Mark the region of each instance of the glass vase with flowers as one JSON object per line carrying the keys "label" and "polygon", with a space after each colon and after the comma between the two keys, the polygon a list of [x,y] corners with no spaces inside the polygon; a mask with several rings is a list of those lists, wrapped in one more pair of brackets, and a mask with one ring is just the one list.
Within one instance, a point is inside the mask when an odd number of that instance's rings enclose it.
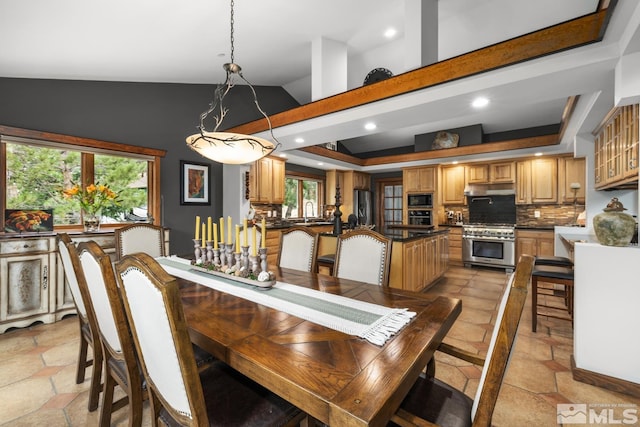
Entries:
{"label": "glass vase with flowers", "polygon": [[65,198],[74,200],[78,202],[82,211],[82,217],[85,231],[90,232],[98,231],[100,227],[101,210],[105,208],[118,205],[118,194],[109,188],[109,186],[104,184],[90,184],[83,189],[77,184],[68,189],[62,191]]}

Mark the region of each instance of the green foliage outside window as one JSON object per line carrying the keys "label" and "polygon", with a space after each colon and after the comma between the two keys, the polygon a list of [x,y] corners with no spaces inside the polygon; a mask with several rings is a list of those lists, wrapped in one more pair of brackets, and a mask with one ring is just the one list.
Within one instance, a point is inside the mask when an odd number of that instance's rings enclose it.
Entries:
{"label": "green foliage outside window", "polygon": [[[80,207],[77,200],[64,198],[62,191],[80,183],[82,178],[81,163],[81,152],[72,150],[31,146],[23,144],[15,144],[7,143],[6,158],[7,181],[6,196],[6,209],[54,209],[54,225],[80,224]],[[102,215],[117,221],[124,221],[126,213],[131,213],[134,208],[146,209],[148,193],[146,181],[147,161],[133,158],[107,155],[94,155],[94,183],[106,184],[118,194],[119,205],[103,209]]]}

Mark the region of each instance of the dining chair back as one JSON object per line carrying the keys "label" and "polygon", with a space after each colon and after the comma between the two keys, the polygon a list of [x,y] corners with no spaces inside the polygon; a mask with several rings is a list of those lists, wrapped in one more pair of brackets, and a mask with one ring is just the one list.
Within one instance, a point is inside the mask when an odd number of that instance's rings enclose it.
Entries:
{"label": "dining chair back", "polygon": [[220,361],[213,362],[206,371],[198,372],[195,361],[178,285],[176,279],[166,273],[154,259],[142,252],[127,256],[116,265],[125,311],[130,323],[134,342],[140,358],[142,369],[148,385],[151,409],[154,424],[159,418],[168,421],[167,425],[203,426],[210,425],[285,425],[298,422],[303,416],[298,409],[235,371]]}
{"label": "dining chair back", "polygon": [[523,254],[519,259],[515,271],[510,277],[507,287],[501,299],[495,324],[487,353],[484,359],[473,353],[443,343],[437,350],[472,363],[483,365],[480,381],[473,401],[462,392],[428,374],[421,374],[402,403],[397,413],[392,418],[394,425],[425,425],[419,423],[424,421],[441,426],[490,426],[495,406],[508,364],[527,296],[528,285],[531,280],[535,257]]}
{"label": "dining chair back", "polygon": [[[102,354],[98,329],[94,315],[89,304],[85,303],[88,299],[86,287],[82,290],[80,286],[85,284],[84,277],[80,281],[78,277],[83,275],[75,245],[67,233],[58,233],[58,251],[67,281],[75,305],[79,323],[80,337],[80,343],[76,375],[76,384],[84,383],[86,367],[92,366],[92,373],[88,406],[89,411],[97,410],[99,394],[101,390]],[[91,346],[93,356],[91,358],[88,351]]]}
{"label": "dining chair back", "polygon": [[334,277],[349,279],[384,286],[388,286],[391,251],[391,240],[373,230],[365,229],[357,229],[337,236],[337,248],[333,273]]}
{"label": "dining chair back", "polygon": [[128,254],[139,252],[143,252],[155,257],[165,256],[164,235],[164,228],[156,225],[145,223],[133,223],[115,230],[116,254],[118,260]]}
{"label": "dining chair back", "polygon": [[277,265],[280,267],[293,269],[308,272],[316,272],[316,257],[318,246],[318,234],[307,227],[301,226],[294,226],[281,232],[279,251],[277,261]]}
{"label": "dining chair back", "polygon": [[[123,307],[111,261],[109,257],[95,241],[81,242],[77,248],[87,288],[91,306],[95,315],[100,337],[105,365],[104,382],[100,422],[100,426],[109,426],[112,412],[127,404],[129,405],[129,426],[140,426],[142,419],[142,407],[143,401],[146,396],[129,326]],[[113,402],[114,391],[117,384],[125,391],[126,396],[116,402]]]}

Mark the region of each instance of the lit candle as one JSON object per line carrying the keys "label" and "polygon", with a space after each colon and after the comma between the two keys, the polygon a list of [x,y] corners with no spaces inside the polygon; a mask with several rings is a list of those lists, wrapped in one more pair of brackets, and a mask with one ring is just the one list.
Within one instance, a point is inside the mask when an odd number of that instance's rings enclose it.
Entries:
{"label": "lit candle", "polygon": [[236,225],[235,250],[236,253],[240,253],[240,226],[238,225]]}
{"label": "lit candle", "polygon": [[195,240],[199,240],[200,222],[200,216],[196,216],[195,233]]}
{"label": "lit candle", "polygon": [[218,235],[217,224],[215,223],[213,223],[213,233],[214,249],[218,249]]}
{"label": "lit candle", "polygon": [[208,217],[207,226],[207,240],[210,241],[212,240],[212,231],[213,233],[212,224],[212,218],[210,217]]}
{"label": "lit candle", "polygon": [[227,219],[228,224],[227,225],[227,233],[228,231],[227,238],[229,244],[230,244],[234,243],[232,241],[232,220],[231,216],[228,216]]}
{"label": "lit candle", "polygon": [[222,217],[221,216],[219,221],[220,223],[220,243],[223,244],[224,244],[224,218]]}
{"label": "lit candle", "polygon": [[205,241],[206,229],[206,225],[203,221],[202,226],[202,242],[201,246],[204,248],[206,246]]}
{"label": "lit candle", "polygon": [[255,256],[257,255],[257,243],[256,245],[257,237],[256,226],[252,227],[252,251],[252,255]]}
{"label": "lit candle", "polygon": [[246,216],[243,221],[243,227],[244,235],[243,246],[247,246],[248,244],[248,226],[247,228],[248,222]]}
{"label": "lit candle", "polygon": [[261,248],[266,248],[266,220],[263,216],[261,223],[261,231],[262,235],[261,240]]}

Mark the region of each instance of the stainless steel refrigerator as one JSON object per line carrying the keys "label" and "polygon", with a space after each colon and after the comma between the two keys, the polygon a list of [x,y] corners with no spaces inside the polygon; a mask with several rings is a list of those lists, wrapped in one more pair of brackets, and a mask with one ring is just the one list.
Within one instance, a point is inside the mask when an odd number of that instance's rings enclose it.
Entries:
{"label": "stainless steel refrigerator", "polygon": [[372,200],[370,191],[362,190],[354,190],[354,199],[353,204],[354,210],[353,214],[357,216],[358,225],[373,225],[372,210]]}

